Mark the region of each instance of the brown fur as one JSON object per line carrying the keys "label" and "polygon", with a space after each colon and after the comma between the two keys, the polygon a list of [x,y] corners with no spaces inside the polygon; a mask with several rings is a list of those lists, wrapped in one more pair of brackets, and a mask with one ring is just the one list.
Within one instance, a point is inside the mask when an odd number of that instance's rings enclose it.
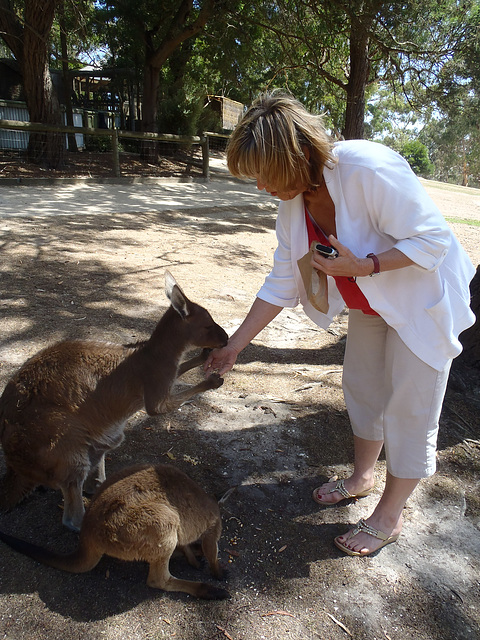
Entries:
{"label": "brown fur", "polygon": [[[148,342],[125,346],[118,344],[79,340],[60,342],[43,350],[26,362],[8,383],[0,400],[0,436],[8,469],[0,487],[0,507],[9,510],[39,484],[62,490],[64,501],[63,523],[72,530],[79,530],[84,512],[82,489],[92,493],[105,479],[104,453],[116,447],[123,441],[126,420],[143,407],[150,416],[175,409],[197,393],[220,387],[224,381],[215,373],[193,387],[172,395],[171,388],[177,376],[202,363],[206,357],[207,349],[224,346],[228,338],[224,330],[215,323],[206,309],[188,300],[168,271],[166,277],[166,293],[172,304],[160,320]],[[190,346],[204,347],[203,354],[179,365],[183,352]]]}
{"label": "brown fur", "polygon": [[168,465],[139,465],[112,475],[96,492],[84,516],[77,549],[69,555],[58,554],[0,532],[0,538],[14,549],[52,567],[74,573],[87,572],[94,568],[104,554],[127,561],[147,561],[150,566],[147,582],[149,586],[170,591],[183,591],[196,597],[208,599],[221,599],[229,596],[227,591],[204,583],[178,579],[171,575],[169,569],[169,560],[175,549],[179,549],[196,568],[200,567],[190,546],[199,539],[212,574],[218,579],[222,578],[222,570],[218,561],[218,542],[221,532],[221,521],[218,503],[184,473]]}

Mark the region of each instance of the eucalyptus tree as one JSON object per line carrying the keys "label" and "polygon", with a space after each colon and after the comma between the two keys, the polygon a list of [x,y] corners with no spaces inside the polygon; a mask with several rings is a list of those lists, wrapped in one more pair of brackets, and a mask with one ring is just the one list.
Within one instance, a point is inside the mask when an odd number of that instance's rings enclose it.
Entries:
{"label": "eucalyptus tree", "polygon": [[467,37],[453,59],[442,68],[436,83],[428,86],[425,97],[434,108],[432,116],[422,133],[422,138],[429,147],[436,166],[436,177],[443,180],[480,187],[480,123],[479,119],[480,107],[480,5],[468,21]]}
{"label": "eucalyptus tree", "polygon": [[232,1],[224,4],[225,11],[208,22],[202,34],[196,39],[188,67],[188,75],[191,83],[197,83],[199,88],[206,94],[222,95],[247,104],[275,78],[275,72],[281,52],[277,43],[270,38],[268,33],[252,19],[254,8],[252,4]]}
{"label": "eucalyptus tree", "polygon": [[[31,121],[47,124],[57,125],[62,124],[60,106],[53,86],[49,68],[50,58],[50,34],[59,0],[0,0],[0,35],[18,63],[21,71],[26,102]],[[64,145],[64,137],[59,134],[30,133],[27,154],[29,161],[45,164],[49,168],[57,168],[62,161]]]}
{"label": "eucalyptus tree", "polygon": [[412,92],[408,97],[413,102],[426,85],[435,81],[444,64],[450,60],[466,37],[466,25],[469,15],[476,5],[476,0],[414,0],[407,2],[372,0],[273,0],[255,3],[253,13],[246,18],[255,21],[278,42],[282,55],[282,64],[300,75],[302,70],[308,78],[308,90],[311,94],[316,85],[322,102],[330,93],[335,104],[341,96],[343,107],[342,135],[346,138],[360,138],[364,136],[365,109],[369,87],[374,87],[380,82],[388,83],[398,91],[405,91],[408,85]]}
{"label": "eucalyptus tree", "polygon": [[[94,12],[94,0],[59,0],[51,35],[51,64],[60,68],[62,72],[63,86],[63,94],[60,98],[65,106],[66,122],[69,127],[74,125],[73,116],[72,95],[73,91],[71,73],[71,69],[83,67],[84,61],[79,58],[97,45],[97,41],[92,27]],[[77,151],[77,146],[75,134],[68,134],[68,151]]]}
{"label": "eucalyptus tree", "polygon": [[126,36],[130,55],[140,56],[143,70],[142,105],[142,127],[144,131],[157,131],[158,96],[160,85],[161,70],[172,55],[186,41],[197,36],[204,28],[207,21],[222,3],[217,0],[138,0],[134,3],[129,0],[99,0],[98,5],[106,16],[107,28],[110,32],[109,41],[113,47],[122,48],[117,35],[122,33]]}

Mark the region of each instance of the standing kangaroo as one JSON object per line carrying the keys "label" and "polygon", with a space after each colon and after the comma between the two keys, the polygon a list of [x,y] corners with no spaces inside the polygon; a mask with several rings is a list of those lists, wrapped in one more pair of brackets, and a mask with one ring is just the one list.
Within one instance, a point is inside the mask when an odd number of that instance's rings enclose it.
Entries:
{"label": "standing kangaroo", "polygon": [[218,561],[218,542],[222,528],[218,503],[185,474],[174,467],[167,465],[138,465],[113,474],[95,493],[83,519],[77,548],[72,554],[62,555],[0,532],[0,539],[16,550],[38,561],[55,568],[75,573],[88,572],[96,566],[104,554],[123,560],[148,562],[150,566],[147,583],[151,587],[172,591],[182,591],[199,598],[210,599],[223,599],[229,597],[228,591],[204,583],[178,579],[171,575],[169,569],[169,560],[176,548],[182,551],[192,566],[200,568],[190,544],[200,539],[203,553],[207,560],[212,574],[220,580],[223,573]]}
{"label": "standing kangaroo", "polygon": [[[46,348],[27,361],[8,383],[0,399],[0,437],[6,459],[7,471],[0,485],[0,508],[11,509],[39,484],[62,490],[64,501],[63,524],[73,530],[79,531],[84,512],[82,491],[93,492],[105,479],[105,452],[117,447],[123,440],[126,420],[143,407],[150,416],[175,409],[197,393],[221,387],[224,380],[214,373],[198,384],[178,393],[171,394],[171,388],[177,376],[203,363],[208,349],[225,346],[229,337],[202,306],[189,301],[167,270],[165,291],[172,304],[160,320],[148,341],[126,346],[118,344],[81,340],[63,341]],[[204,348],[203,354],[179,365],[184,350],[191,346]]]}

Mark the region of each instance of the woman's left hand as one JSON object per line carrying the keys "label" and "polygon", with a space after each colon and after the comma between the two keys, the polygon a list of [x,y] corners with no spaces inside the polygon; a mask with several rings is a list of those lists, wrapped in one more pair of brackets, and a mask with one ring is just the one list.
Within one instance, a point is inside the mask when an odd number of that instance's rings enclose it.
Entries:
{"label": "woman's left hand", "polygon": [[338,257],[334,258],[325,258],[316,251],[313,251],[311,264],[316,269],[332,276],[344,276],[348,277],[367,276],[373,271],[373,261],[369,258],[359,258],[352,253],[348,248],[341,243],[332,234],[327,238],[331,244],[338,252]]}

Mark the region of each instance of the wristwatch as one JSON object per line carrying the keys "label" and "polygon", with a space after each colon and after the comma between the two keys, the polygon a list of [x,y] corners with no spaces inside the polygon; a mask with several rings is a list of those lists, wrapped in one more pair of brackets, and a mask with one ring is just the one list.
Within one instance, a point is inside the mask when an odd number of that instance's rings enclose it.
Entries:
{"label": "wristwatch", "polygon": [[365,257],[373,259],[374,267],[373,272],[368,275],[372,277],[379,274],[380,272],[380,266],[378,258],[374,253],[370,253]]}

